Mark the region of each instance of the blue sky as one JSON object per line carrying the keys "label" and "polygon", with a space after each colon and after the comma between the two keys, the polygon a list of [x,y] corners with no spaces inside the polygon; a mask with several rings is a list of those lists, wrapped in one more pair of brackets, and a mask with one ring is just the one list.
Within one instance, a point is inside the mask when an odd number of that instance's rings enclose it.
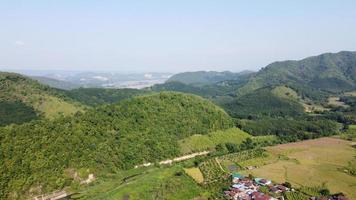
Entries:
{"label": "blue sky", "polygon": [[147,1],[67,0],[54,1],[50,0],[37,1],[31,0],[0,0],[0,69],[36,69],[138,71],[157,71],[171,72],[205,70],[226,70],[237,71],[249,69],[256,70],[274,61],[290,59],[298,59],[326,52],[337,52],[343,50],[356,51],[356,0],[300,0],[296,1],[280,0],[257,1],[221,0],[212,1],[208,0]]}

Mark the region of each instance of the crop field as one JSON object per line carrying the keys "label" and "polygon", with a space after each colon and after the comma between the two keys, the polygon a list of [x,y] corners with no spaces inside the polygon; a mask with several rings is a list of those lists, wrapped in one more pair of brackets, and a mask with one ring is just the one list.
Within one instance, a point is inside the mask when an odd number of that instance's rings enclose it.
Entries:
{"label": "crop field", "polygon": [[194,152],[202,151],[212,149],[218,144],[228,143],[241,144],[246,138],[251,137],[249,134],[237,128],[233,128],[222,131],[218,131],[211,133],[207,135],[194,135],[187,138],[179,141],[180,148],[182,154],[186,154]]}
{"label": "crop field", "polygon": [[185,168],[184,171],[190,176],[198,183],[203,183],[204,179],[203,175],[200,170],[199,168],[195,167],[191,168]]}
{"label": "crop field", "polygon": [[333,138],[319,138],[321,139],[310,140],[299,142],[280,145],[266,148],[268,152],[278,157],[277,161],[271,163],[252,170],[246,170],[241,173],[246,174],[253,174],[254,176],[267,178],[277,182],[283,182],[287,181],[296,187],[303,186],[303,185],[312,187],[320,185],[324,183],[333,193],[339,192],[343,192],[351,199],[356,199],[356,176],[346,173],[344,169],[349,167],[350,162],[355,163],[356,150],[351,146],[351,142],[349,141]]}
{"label": "crop field", "polygon": [[221,168],[219,164],[216,160],[217,159],[209,159],[200,164],[199,168],[203,175],[204,179],[204,183],[208,184],[214,182],[219,181],[219,179],[226,179],[228,178],[228,174],[224,171]]}

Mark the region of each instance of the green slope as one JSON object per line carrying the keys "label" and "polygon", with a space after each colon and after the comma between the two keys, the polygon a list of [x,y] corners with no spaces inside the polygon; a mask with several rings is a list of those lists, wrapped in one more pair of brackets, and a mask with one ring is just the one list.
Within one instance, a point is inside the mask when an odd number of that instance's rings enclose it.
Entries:
{"label": "green slope", "polygon": [[[23,122],[31,120],[31,118],[36,118],[31,113],[28,117],[30,110],[34,110],[36,112],[36,116],[44,116],[45,118],[52,119],[62,115],[66,116],[70,116],[79,111],[83,110],[83,107],[79,104],[65,96],[63,92],[60,91],[41,84],[36,81],[21,75],[13,73],[0,72],[0,102],[3,102],[3,104],[8,104],[8,110],[11,106],[15,109],[12,114],[12,118],[16,118],[18,119],[12,122]],[[25,112],[17,112],[19,109],[26,110]],[[0,117],[3,118],[7,116],[1,115]],[[0,121],[5,121],[2,118]],[[9,110],[5,112],[12,112]]]}
{"label": "green slope", "polygon": [[245,95],[241,96],[237,98],[232,101],[225,104],[223,106],[232,116],[237,117],[244,118],[251,117],[253,118],[265,116],[274,117],[295,116],[304,114],[304,109],[302,105],[298,100],[298,96],[296,92],[289,88],[281,86],[276,87],[267,87],[259,89]]}
{"label": "green slope", "polygon": [[110,172],[115,172],[120,169],[128,169],[145,162],[152,162],[180,155],[178,140],[197,134],[207,134],[213,131],[229,128],[233,126],[232,120],[224,111],[208,101],[193,95],[166,92],[152,95],[137,97],[116,104],[103,106],[72,117],[62,118],[50,121],[46,120],[35,121],[21,125],[17,125],[0,128],[1,151],[0,156],[0,173],[2,177],[0,181],[0,198],[8,198],[18,195],[22,195],[32,187],[41,188],[37,193],[52,191],[72,184],[76,182],[71,175],[80,169],[88,169],[97,176]]}
{"label": "green slope", "polygon": [[250,79],[248,83],[243,87],[239,89],[239,93],[242,94],[248,93],[254,90],[265,86],[286,84],[291,86],[296,85],[302,85],[313,88],[330,92],[338,92],[351,90],[356,87],[356,52],[350,52],[344,51],[337,53],[328,53],[313,57],[309,57],[299,61],[290,61],[276,62],[269,65],[262,69]]}

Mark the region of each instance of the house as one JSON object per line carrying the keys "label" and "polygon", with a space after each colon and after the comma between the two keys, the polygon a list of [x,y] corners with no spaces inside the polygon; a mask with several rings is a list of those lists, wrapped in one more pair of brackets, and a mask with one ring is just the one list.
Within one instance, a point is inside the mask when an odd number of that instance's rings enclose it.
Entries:
{"label": "house", "polygon": [[255,182],[260,185],[263,186],[269,185],[273,183],[269,180],[260,178],[255,178]]}
{"label": "house", "polygon": [[254,200],[268,200],[275,199],[266,194],[259,192],[255,191],[257,192],[255,192],[251,194],[251,199]]}
{"label": "house", "polygon": [[233,173],[232,176],[232,182],[234,183],[238,183],[239,181],[240,180],[244,178],[244,176],[238,173]]}

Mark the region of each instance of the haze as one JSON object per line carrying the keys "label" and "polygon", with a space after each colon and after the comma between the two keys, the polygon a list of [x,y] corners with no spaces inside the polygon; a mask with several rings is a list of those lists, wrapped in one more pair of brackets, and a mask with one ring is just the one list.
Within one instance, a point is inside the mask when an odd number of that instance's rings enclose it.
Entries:
{"label": "haze", "polygon": [[296,59],[327,52],[337,52],[343,50],[356,50],[356,2],[352,0],[336,1],[319,0],[311,1],[235,1],[210,1],[206,0],[186,1],[78,1],[22,1],[10,0],[0,2],[0,69],[80,70],[141,71],[174,72],[204,70],[229,70],[233,71],[256,70],[276,60]]}

